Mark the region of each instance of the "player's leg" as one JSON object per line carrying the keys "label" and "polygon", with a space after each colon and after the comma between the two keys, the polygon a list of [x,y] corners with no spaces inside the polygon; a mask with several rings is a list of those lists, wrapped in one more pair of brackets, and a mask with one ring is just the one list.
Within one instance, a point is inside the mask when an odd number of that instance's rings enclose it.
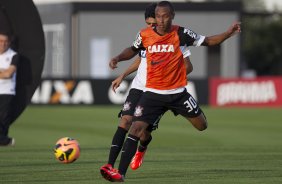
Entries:
{"label": "player's leg", "polygon": [[185,117],[186,119],[190,121],[193,126],[200,131],[201,131],[205,130],[208,126],[208,123],[205,116],[203,112],[199,115],[199,116],[191,118],[189,117]]}
{"label": "player's leg", "polygon": [[152,134],[151,136],[152,131],[157,129],[160,118],[158,118],[153,125],[149,125],[145,132],[143,132],[142,136],[140,138],[140,142],[137,150],[130,164],[131,169],[134,170],[138,169],[142,164],[144,159],[145,154],[147,150],[148,145],[149,145],[152,140]]}
{"label": "player's leg", "polygon": [[0,95],[0,146],[7,146],[14,145],[14,139],[9,137],[8,136],[9,129],[11,121],[10,111],[11,107],[11,103],[14,96],[12,95]]}
{"label": "player's leg", "polygon": [[134,156],[131,161],[130,166],[132,170],[136,170],[137,169],[142,165],[145,154],[147,150],[147,146],[148,146],[152,139],[152,137],[150,133],[146,131],[145,131],[140,140],[140,142],[136,152]]}
{"label": "player's leg", "polygon": [[147,147],[151,141],[152,139],[151,131],[148,130],[148,129],[150,126],[146,129],[147,130],[143,132],[141,137],[140,138],[140,143],[138,147],[138,151],[142,152],[146,150],[147,148]]}
{"label": "player's leg", "polygon": [[125,115],[121,117],[119,125],[113,137],[111,146],[109,155],[107,167],[114,167],[115,162],[121,150],[127,133],[131,125],[132,121],[132,116],[128,115]]}
{"label": "player's leg", "polygon": [[136,121],[135,123],[134,121],[129,132],[129,134],[124,145],[123,152],[121,156],[121,161],[119,166],[119,170],[122,175],[124,176],[131,161],[131,160],[135,154],[137,149],[138,143],[143,132],[146,131],[147,126],[148,128],[148,123],[141,121]]}
{"label": "player's leg", "polygon": [[103,170],[107,169],[109,170],[113,169],[114,165],[119,154],[121,150],[127,133],[131,125],[134,111],[135,107],[139,100],[143,92],[140,90],[135,89],[131,89],[123,106],[123,110],[119,113],[120,121],[118,127],[113,137],[111,146],[109,154],[108,163],[104,165],[99,170]]}
{"label": "player's leg", "polygon": [[[119,178],[123,178],[125,175],[132,158],[134,155],[136,151],[138,143],[143,132],[145,131],[149,124],[153,124],[157,118],[164,114],[167,110],[165,107],[163,102],[158,98],[159,96],[155,94],[149,92],[145,92],[142,96],[136,108],[134,115],[134,121],[129,131],[129,134],[124,144],[123,150],[120,163],[120,164],[118,169],[120,173],[114,173],[115,181],[122,181],[117,179],[116,179],[117,174],[118,174]],[[109,175],[113,176],[114,175],[110,173],[107,175]]]}
{"label": "player's leg", "polygon": [[202,131],[206,129],[208,125],[207,120],[203,112],[194,98],[185,90],[184,92],[177,94],[176,93],[175,99],[176,99],[171,105],[171,109],[174,113],[175,114],[180,114],[188,120],[189,120],[194,127],[200,131]]}
{"label": "player's leg", "polygon": [[143,130],[144,131],[145,131],[148,125],[148,124],[142,121],[136,121],[138,122],[133,122],[133,123],[130,129],[129,134],[123,146],[123,151],[121,155],[121,160],[119,166],[119,170],[102,168],[100,170],[101,173],[104,178],[112,182],[120,182],[124,181],[124,177],[125,175],[131,160],[134,155],[136,151],[139,140]]}

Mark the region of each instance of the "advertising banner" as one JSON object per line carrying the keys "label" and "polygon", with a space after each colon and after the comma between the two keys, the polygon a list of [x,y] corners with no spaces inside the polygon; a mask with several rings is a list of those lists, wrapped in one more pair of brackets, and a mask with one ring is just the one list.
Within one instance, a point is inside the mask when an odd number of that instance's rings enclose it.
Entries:
{"label": "advertising banner", "polygon": [[[32,104],[45,105],[119,105],[123,104],[126,99],[128,93],[130,89],[131,80],[124,80],[116,91],[116,93],[112,91],[111,86],[112,79],[43,79],[40,85],[37,89],[31,101]],[[208,90],[208,84],[207,80],[194,80],[189,82],[186,88],[195,99],[201,104],[207,104],[208,100],[207,98]]]}
{"label": "advertising banner", "polygon": [[260,78],[248,79],[232,78],[234,79],[212,78],[211,77],[209,86],[210,90],[210,97],[209,101],[211,106],[274,106],[272,107],[278,106],[282,106],[282,77],[262,77]]}

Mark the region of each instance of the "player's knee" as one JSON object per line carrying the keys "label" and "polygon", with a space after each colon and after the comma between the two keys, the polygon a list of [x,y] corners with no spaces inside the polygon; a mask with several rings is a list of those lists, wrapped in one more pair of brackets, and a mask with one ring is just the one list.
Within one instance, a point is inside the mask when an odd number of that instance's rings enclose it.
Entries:
{"label": "player's knee", "polygon": [[140,138],[145,130],[146,130],[147,126],[148,125],[144,122],[140,121],[136,122],[133,122],[131,127],[130,130],[130,134],[131,134]]}
{"label": "player's knee", "polygon": [[207,129],[208,125],[206,121],[204,122],[203,123],[202,121],[201,126],[199,126],[198,130],[201,131],[203,131]]}
{"label": "player's knee", "polygon": [[129,130],[132,124],[132,117],[122,116],[120,121],[119,126],[127,130]]}

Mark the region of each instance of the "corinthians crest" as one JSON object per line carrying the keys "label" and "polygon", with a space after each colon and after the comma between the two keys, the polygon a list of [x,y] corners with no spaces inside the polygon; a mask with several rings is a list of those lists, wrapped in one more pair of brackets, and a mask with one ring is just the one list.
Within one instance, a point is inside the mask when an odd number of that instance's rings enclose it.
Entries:
{"label": "corinthians crest", "polygon": [[123,111],[125,111],[129,110],[131,106],[131,102],[126,102],[125,104],[124,102]]}
{"label": "corinthians crest", "polygon": [[142,116],[143,112],[142,114],[143,108],[144,107],[138,106],[135,108],[134,116],[138,117],[141,116]]}

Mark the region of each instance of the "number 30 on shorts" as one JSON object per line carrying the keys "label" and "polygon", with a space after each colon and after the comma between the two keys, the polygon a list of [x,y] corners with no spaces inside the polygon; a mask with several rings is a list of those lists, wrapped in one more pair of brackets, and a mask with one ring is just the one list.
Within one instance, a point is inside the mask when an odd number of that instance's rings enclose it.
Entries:
{"label": "number 30 on shorts", "polygon": [[189,98],[189,99],[184,102],[185,108],[186,108],[188,109],[188,113],[189,112],[193,111],[193,109],[197,109],[197,105],[198,106],[196,101],[195,100],[191,95]]}

